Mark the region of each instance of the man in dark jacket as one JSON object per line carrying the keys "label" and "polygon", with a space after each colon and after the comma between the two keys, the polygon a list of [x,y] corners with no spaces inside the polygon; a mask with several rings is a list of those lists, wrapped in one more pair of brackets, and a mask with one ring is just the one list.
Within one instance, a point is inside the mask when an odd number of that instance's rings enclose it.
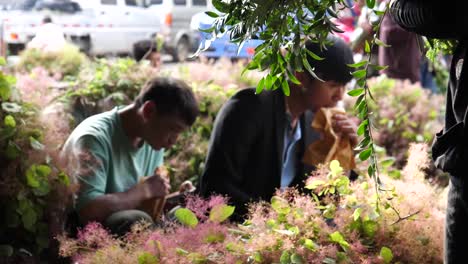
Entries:
{"label": "man in dark jacket", "polygon": [[447,3],[434,0],[398,0],[391,3],[390,13],[395,21],[405,29],[431,38],[448,39],[458,40],[458,46],[453,56],[447,93],[445,124],[444,130],[438,133],[432,149],[434,161],[438,168],[450,173],[450,187],[447,206],[445,244],[445,263],[466,263],[468,256],[468,245],[467,241],[468,233],[468,184],[466,176],[467,172],[465,165],[468,161],[468,136],[466,126],[466,115],[468,107],[468,66],[466,65],[468,32],[468,17],[466,13],[465,1],[457,0]]}
{"label": "man in dark jacket", "polygon": [[[319,45],[310,41],[304,47],[325,59],[320,61],[309,58],[309,62],[315,69],[316,74],[325,82],[315,79],[308,71],[294,73],[301,85],[290,83],[291,91],[290,96],[285,96],[281,90],[267,91],[255,95],[255,89],[245,89],[233,96],[222,108],[217,116],[211,138],[205,169],[200,182],[201,194],[208,195],[215,193],[227,195],[235,206],[237,217],[246,213],[246,204],[253,201],[269,200],[277,189],[291,186],[302,185],[305,177],[313,169],[301,163],[305,147],[319,137],[310,127],[314,112],[323,107],[334,107],[343,97],[345,84],[351,80],[350,70],[346,64],[353,63],[352,53],[349,47],[340,39],[332,37],[330,46],[326,49],[321,49]],[[334,118],[334,131],[350,138],[354,145],[357,141],[355,125],[345,114],[336,114]]]}

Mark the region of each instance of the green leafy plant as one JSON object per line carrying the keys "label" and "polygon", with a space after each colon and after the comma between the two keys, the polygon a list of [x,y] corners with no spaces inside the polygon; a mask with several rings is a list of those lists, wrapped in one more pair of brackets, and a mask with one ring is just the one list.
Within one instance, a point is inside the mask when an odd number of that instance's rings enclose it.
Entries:
{"label": "green leafy plant", "polygon": [[[51,207],[48,202],[56,186],[69,184],[67,176],[60,171],[54,164],[53,159],[47,155],[46,147],[42,144],[43,138],[43,128],[37,119],[37,110],[33,105],[23,102],[17,98],[17,94],[14,88],[15,79],[1,71],[0,76],[0,160],[1,167],[0,172],[0,214],[4,216],[0,228],[0,242],[3,250],[2,254],[12,258],[21,250],[37,256],[49,247],[49,223],[54,222],[50,219]],[[5,63],[2,59],[0,63],[4,68]],[[16,239],[11,240],[12,236]]]}
{"label": "green leafy plant", "polygon": [[20,55],[20,59],[17,66],[17,70],[29,72],[36,67],[43,67],[47,69],[51,75],[57,75],[61,79],[67,76],[76,76],[80,70],[83,64],[87,63],[86,55],[80,52],[78,48],[72,45],[65,45],[63,49],[57,52],[44,52],[37,49],[25,49]]}

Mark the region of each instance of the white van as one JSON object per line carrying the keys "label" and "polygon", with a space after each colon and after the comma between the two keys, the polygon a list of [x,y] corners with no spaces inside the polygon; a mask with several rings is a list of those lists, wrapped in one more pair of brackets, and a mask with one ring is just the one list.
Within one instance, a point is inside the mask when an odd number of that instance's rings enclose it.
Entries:
{"label": "white van", "polygon": [[189,57],[198,47],[198,41],[199,37],[197,32],[191,30],[190,25],[192,16],[198,13],[213,9],[211,0],[147,0],[148,9],[153,11],[161,20],[161,33],[164,38],[164,52],[172,55],[174,61],[183,61]]}
{"label": "white van", "polygon": [[[51,16],[53,23],[60,25],[67,38],[79,46],[83,50],[89,54],[93,55],[114,54],[129,54],[132,52],[133,44],[141,40],[150,39],[160,32],[161,28],[160,18],[143,5],[139,5],[140,1],[132,0],[79,0],[67,1],[79,7],[75,12],[66,13],[60,12],[53,12],[37,9],[38,3],[45,0],[28,0],[27,2],[35,1],[36,3],[28,10],[20,10],[21,14],[16,14],[7,18],[3,26],[3,40],[10,46],[23,46],[34,37],[36,28],[41,25],[42,18],[47,14]],[[65,0],[57,1],[63,3]]]}

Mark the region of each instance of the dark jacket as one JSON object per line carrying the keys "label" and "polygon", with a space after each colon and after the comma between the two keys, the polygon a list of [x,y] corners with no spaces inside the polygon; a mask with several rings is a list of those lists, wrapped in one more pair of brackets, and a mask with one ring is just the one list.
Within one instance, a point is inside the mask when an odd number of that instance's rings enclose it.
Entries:
{"label": "dark jacket", "polygon": [[[282,166],[282,154],[284,142],[284,131],[286,122],[285,101],[282,91],[265,91],[256,96],[254,89],[245,89],[233,96],[222,108],[217,116],[211,137],[209,150],[205,165],[205,169],[200,181],[200,192],[205,196],[215,193],[229,196],[231,203],[235,205],[237,215],[242,215],[246,212],[245,204],[251,201],[265,200],[269,201],[276,189],[280,187]],[[300,118],[302,135],[296,155],[298,155],[297,173],[291,186],[302,186],[307,174],[313,169],[302,164],[302,158],[304,150],[304,144],[310,143],[313,139],[313,134],[309,128],[312,120],[312,114],[308,112]]]}
{"label": "dark jacket", "polygon": [[468,16],[466,16],[465,0],[456,0],[449,3],[442,2],[438,0],[397,0],[392,5],[390,9],[390,13],[395,21],[401,26],[407,30],[432,38],[449,39],[457,39],[459,44],[453,56],[450,71],[449,82],[447,92],[445,124],[444,130],[437,134],[433,147],[433,157],[438,167],[453,174],[457,174],[464,170],[463,165],[468,159],[468,128],[468,124],[463,125],[465,113],[468,111],[468,62],[467,58]]}

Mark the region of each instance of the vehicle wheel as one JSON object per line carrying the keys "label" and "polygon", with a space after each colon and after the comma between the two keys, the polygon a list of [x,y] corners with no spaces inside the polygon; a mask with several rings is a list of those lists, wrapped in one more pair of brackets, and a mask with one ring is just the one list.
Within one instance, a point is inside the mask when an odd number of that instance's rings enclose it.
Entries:
{"label": "vehicle wheel", "polygon": [[175,51],[173,56],[173,60],[176,62],[180,62],[184,61],[188,58],[190,50],[189,42],[187,38],[185,37],[184,37],[180,39],[176,46]]}

